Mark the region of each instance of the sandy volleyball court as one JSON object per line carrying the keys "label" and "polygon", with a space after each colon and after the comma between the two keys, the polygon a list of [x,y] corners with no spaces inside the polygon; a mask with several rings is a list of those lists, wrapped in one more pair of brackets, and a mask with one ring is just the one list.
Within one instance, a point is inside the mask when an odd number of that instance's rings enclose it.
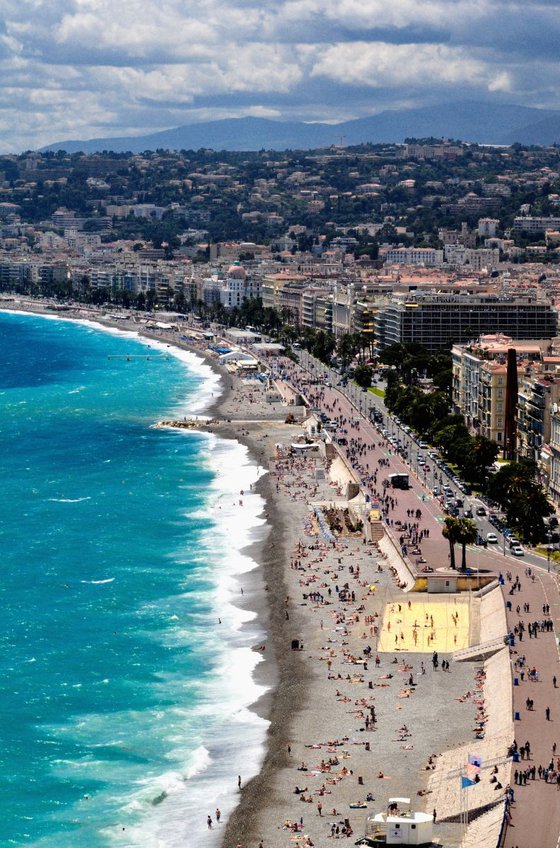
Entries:
{"label": "sandy volleyball court", "polygon": [[426,653],[431,652],[451,653],[470,646],[469,629],[470,619],[468,598],[452,596],[443,601],[437,600],[420,600],[403,598],[402,602],[395,602],[386,605],[383,618],[378,646],[379,652],[393,652],[397,651]]}

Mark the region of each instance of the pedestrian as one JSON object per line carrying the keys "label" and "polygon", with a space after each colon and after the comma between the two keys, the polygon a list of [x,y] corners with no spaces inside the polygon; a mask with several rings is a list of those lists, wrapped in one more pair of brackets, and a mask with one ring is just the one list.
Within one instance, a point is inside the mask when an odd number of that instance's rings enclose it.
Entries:
{"label": "pedestrian", "polygon": [[550,721],[550,707],[547,706],[545,710],[546,720],[549,721]]}
{"label": "pedestrian", "polygon": [[317,804],[318,815],[321,816],[322,816],[322,804],[320,800]]}
{"label": "pedestrian", "polygon": [[238,789],[242,788],[241,787],[241,777],[239,774],[237,780]]}
{"label": "pedestrian", "polygon": [[221,818],[221,812],[219,808],[217,808],[215,814],[216,819],[217,823],[219,823]]}
{"label": "pedestrian", "polygon": [[437,812],[435,807],[433,810],[433,821],[435,824],[437,817]]}
{"label": "pedestrian", "polygon": [[208,815],[207,818],[207,826],[209,830],[212,829],[213,824],[212,819],[210,815]]}
{"label": "pedestrian", "polygon": [[552,680],[554,689],[555,688],[557,688],[557,680],[556,676],[553,676]]}

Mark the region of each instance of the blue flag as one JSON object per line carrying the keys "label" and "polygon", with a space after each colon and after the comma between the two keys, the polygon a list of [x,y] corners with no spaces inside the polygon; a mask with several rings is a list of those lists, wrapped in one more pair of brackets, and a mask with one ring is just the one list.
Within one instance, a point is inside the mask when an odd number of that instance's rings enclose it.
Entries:
{"label": "blue flag", "polygon": [[462,775],[461,780],[461,788],[464,789],[470,786],[471,786],[475,785],[475,781],[468,778]]}

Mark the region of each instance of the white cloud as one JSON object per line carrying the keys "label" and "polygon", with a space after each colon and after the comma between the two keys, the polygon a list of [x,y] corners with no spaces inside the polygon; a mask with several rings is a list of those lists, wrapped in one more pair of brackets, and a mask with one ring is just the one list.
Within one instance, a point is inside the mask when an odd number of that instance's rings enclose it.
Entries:
{"label": "white cloud", "polygon": [[556,106],[560,79],[556,50],[560,33],[556,1],[532,3],[530,17],[522,0],[391,0],[195,0],[16,0],[3,0],[0,38],[0,150],[40,145],[64,137],[127,134],[155,130],[202,118],[241,114],[257,114],[330,120],[372,113],[393,104],[433,102],[438,98],[506,96],[510,102]]}
{"label": "white cloud", "polygon": [[312,76],[324,76],[352,85],[368,86],[373,88],[406,86],[417,88],[438,81],[440,85],[468,84],[486,84],[489,74],[486,64],[457,49],[441,45],[401,45],[360,42],[339,44],[325,50],[315,48],[316,60],[311,71]]}

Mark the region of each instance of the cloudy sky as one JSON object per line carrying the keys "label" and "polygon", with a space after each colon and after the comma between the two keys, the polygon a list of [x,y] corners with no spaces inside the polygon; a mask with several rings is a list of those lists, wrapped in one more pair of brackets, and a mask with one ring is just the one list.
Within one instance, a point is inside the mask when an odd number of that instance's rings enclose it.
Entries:
{"label": "cloudy sky", "polygon": [[558,108],[560,97],[560,0],[295,0],[63,0],[0,0],[0,152],[16,152],[64,139],[143,134],[197,121],[244,115],[331,122],[372,114],[388,108],[399,108],[462,99],[491,99],[539,107]]}

